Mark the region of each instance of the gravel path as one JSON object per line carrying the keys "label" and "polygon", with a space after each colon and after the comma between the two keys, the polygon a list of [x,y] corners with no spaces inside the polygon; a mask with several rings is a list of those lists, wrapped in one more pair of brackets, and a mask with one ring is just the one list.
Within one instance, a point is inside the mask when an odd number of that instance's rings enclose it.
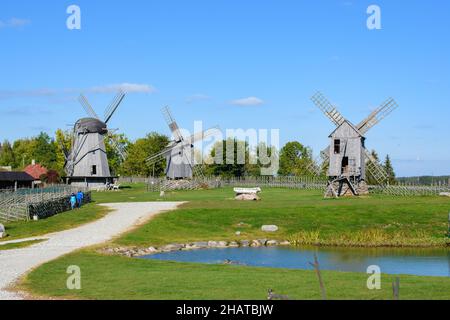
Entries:
{"label": "gravel path", "polygon": [[137,225],[146,221],[155,215],[164,211],[175,209],[181,202],[145,202],[143,203],[126,203],[102,204],[114,210],[102,218],[98,220],[76,228],[51,234],[45,236],[48,240],[25,248],[5,251],[0,251],[0,300],[19,299],[25,298],[18,293],[6,290],[12,285],[23,275],[42,264],[81,248],[103,243],[110,240]]}

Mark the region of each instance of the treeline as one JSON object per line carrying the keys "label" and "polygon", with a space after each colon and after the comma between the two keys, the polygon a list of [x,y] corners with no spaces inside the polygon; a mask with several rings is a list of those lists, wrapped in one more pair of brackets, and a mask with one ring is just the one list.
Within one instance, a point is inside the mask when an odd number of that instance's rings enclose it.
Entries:
{"label": "treeline", "polygon": [[[311,167],[319,168],[321,164],[314,162],[312,149],[297,141],[288,142],[279,151],[264,144],[251,148],[247,142],[229,139],[217,142],[206,156],[195,153],[196,161],[206,175],[229,177],[240,176],[257,176],[263,174],[290,176],[312,176]],[[64,150],[71,150],[71,133],[67,131],[57,130],[54,139],[45,133],[41,133],[35,137],[16,140],[12,143],[5,141],[0,145],[0,166],[10,166],[16,170],[21,170],[34,160],[48,169],[57,171],[61,176],[65,176],[64,168],[65,160]],[[126,151],[126,156],[124,160],[107,136],[105,140],[105,146],[112,175],[131,176],[164,176],[165,160],[151,164],[146,161],[148,157],[162,151],[170,141],[168,136],[153,132],[132,142],[123,134],[114,136],[121,149]],[[372,155],[385,169],[389,176],[391,185],[396,182],[394,170],[388,155],[382,163],[376,152],[372,150]],[[327,168],[323,167],[320,174],[325,178]],[[235,150],[232,155],[226,150],[231,147]],[[376,183],[372,178],[368,176],[369,183]],[[274,163],[279,163],[279,167],[273,166]]]}

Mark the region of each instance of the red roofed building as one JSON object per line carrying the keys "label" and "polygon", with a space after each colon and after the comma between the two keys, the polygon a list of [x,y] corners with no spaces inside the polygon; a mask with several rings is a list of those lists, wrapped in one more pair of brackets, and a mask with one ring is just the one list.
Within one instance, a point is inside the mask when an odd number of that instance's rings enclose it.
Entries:
{"label": "red roofed building", "polygon": [[34,160],[33,160],[32,164],[27,166],[24,170],[24,172],[25,172],[31,176],[36,180],[40,180],[40,178],[43,174],[47,174],[48,170],[44,167],[39,164],[36,164]]}

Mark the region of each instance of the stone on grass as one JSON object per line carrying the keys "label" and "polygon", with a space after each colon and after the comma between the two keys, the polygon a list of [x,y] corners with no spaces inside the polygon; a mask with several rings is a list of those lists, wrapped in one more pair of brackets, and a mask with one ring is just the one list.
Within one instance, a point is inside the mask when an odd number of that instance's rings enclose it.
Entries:
{"label": "stone on grass", "polygon": [[241,234],[240,230],[239,232],[238,230],[235,234],[236,236],[240,236]]}
{"label": "stone on grass", "polygon": [[217,246],[220,248],[224,248],[227,247],[228,243],[225,241],[219,241]]}
{"label": "stone on grass", "polygon": [[270,240],[266,242],[266,245],[269,246],[276,246],[278,245],[278,241],[276,240]]}
{"label": "stone on grass", "polygon": [[208,246],[208,242],[194,242],[192,245],[193,248],[207,248]]}
{"label": "stone on grass", "polygon": [[147,247],[147,252],[151,253],[155,253],[159,251],[154,247],[149,247],[148,249]]}
{"label": "stone on grass", "polygon": [[248,201],[256,201],[260,200],[260,197],[256,194],[240,194],[235,197],[235,200]]}
{"label": "stone on grass", "polygon": [[171,244],[164,246],[160,249],[165,252],[172,251],[177,251],[181,250],[184,246],[185,245],[175,244]]}
{"label": "stone on grass", "polygon": [[248,247],[250,244],[251,243],[247,240],[241,240],[240,243],[241,246],[244,247]]}
{"label": "stone on grass", "polygon": [[208,247],[212,247],[213,248],[218,247],[218,242],[214,241],[209,241],[208,243]]}
{"label": "stone on grass", "polygon": [[439,195],[441,196],[450,197],[450,192],[441,192]]}
{"label": "stone on grass", "polygon": [[282,241],[278,244],[284,246],[289,246],[290,244],[290,242],[286,240],[284,241]]}
{"label": "stone on grass", "polygon": [[0,224],[0,238],[6,237],[6,231],[4,225]]}
{"label": "stone on grass", "polygon": [[279,230],[278,226],[274,225],[263,225],[261,229],[264,232],[275,232]]}

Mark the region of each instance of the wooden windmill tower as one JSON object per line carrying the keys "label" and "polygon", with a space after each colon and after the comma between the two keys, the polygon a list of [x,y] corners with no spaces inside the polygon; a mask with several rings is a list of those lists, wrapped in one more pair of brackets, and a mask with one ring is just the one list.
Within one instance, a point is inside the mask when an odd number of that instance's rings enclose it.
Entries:
{"label": "wooden windmill tower", "polygon": [[71,150],[69,152],[65,152],[66,156],[65,170],[67,174],[68,184],[93,187],[113,181],[108,163],[104,139],[108,137],[114,147],[122,158],[125,158],[125,153],[120,146],[112,134],[113,130],[107,128],[108,123],[125,97],[125,93],[120,91],[112,102],[105,111],[105,117],[103,121],[100,119],[84,96],[80,94],[79,101],[87,113],[89,117],[80,119],[74,125]]}
{"label": "wooden windmill tower", "polygon": [[173,139],[162,152],[151,156],[146,160],[149,165],[154,164],[165,159],[166,161],[166,167],[165,172],[166,178],[170,180],[191,179],[194,175],[203,178],[204,176],[201,168],[195,166],[194,159],[194,144],[202,140],[213,133],[214,128],[198,133],[186,138],[181,133],[179,127],[172,115],[169,108],[167,106],[162,109],[163,115],[169,127],[173,137]]}
{"label": "wooden windmill tower", "polygon": [[[319,109],[329,118],[336,128],[329,136],[330,142],[329,146],[321,152],[322,164],[322,168],[328,165],[327,175],[329,179],[327,190],[325,196],[328,197],[332,196],[337,197],[345,195],[360,195],[368,193],[368,189],[365,181],[367,172],[382,186],[387,186],[388,176],[384,169],[371,155],[365,147],[365,136],[368,131],[395,110],[398,106],[394,99],[390,98],[384,102],[381,106],[369,114],[367,118],[355,125],[343,117],[341,113],[328,101],[322,93],[318,92],[311,99]],[[321,170],[321,168],[315,168],[316,173]]]}

